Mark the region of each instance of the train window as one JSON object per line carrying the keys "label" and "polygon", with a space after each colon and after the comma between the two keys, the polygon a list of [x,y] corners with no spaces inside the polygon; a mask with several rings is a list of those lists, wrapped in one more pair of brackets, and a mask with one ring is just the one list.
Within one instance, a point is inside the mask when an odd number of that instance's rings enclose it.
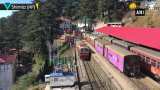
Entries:
{"label": "train window", "polygon": [[158,63],[159,62],[155,61],[155,67],[159,68],[158,67]]}
{"label": "train window", "polygon": [[84,48],[83,47],[82,52],[86,53],[84,52],[89,52],[89,49],[88,48]]}
{"label": "train window", "polygon": [[133,50],[132,51],[132,52],[140,56],[141,56],[139,53]]}
{"label": "train window", "polygon": [[150,64],[151,64],[151,59],[148,57],[145,58],[147,63]]}
{"label": "train window", "polygon": [[151,65],[153,65],[154,61],[153,63],[153,59],[151,62]]}
{"label": "train window", "polygon": [[158,66],[160,69],[160,62],[158,62]]}
{"label": "train window", "polygon": [[148,61],[146,57],[145,56],[145,61],[148,65]]}
{"label": "train window", "polygon": [[149,64],[149,60],[146,56],[145,58],[145,62],[148,64]]}
{"label": "train window", "polygon": [[157,69],[159,66],[158,62],[157,61],[155,62],[156,64]]}
{"label": "train window", "polygon": [[156,67],[156,63],[153,59],[151,62],[152,67],[153,66]]}
{"label": "train window", "polygon": [[135,51],[132,50],[130,51],[137,54]]}
{"label": "train window", "polygon": [[140,58],[142,55],[140,53],[136,52],[138,56],[139,54]]}
{"label": "train window", "polygon": [[145,56],[139,54],[141,58],[142,59],[140,60],[145,62]]}

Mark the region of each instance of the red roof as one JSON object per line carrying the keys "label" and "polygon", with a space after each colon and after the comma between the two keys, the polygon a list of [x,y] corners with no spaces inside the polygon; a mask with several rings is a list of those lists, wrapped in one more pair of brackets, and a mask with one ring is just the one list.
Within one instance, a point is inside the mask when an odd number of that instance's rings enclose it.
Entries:
{"label": "red roof", "polygon": [[105,26],[105,27],[100,28],[95,31],[100,32],[105,34],[110,35],[111,35],[124,40],[135,43],[139,44],[153,48],[158,49],[156,50],[160,50],[160,28],[148,28],[132,27],[109,27]]}
{"label": "red roof", "polygon": [[0,55],[0,63],[11,63],[15,61],[16,59],[16,55]]}

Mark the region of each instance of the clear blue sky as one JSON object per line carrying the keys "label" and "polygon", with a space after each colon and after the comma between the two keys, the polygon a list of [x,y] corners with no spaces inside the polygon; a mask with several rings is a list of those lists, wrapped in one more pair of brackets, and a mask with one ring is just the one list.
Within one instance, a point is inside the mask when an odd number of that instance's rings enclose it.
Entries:
{"label": "clear blue sky", "polygon": [[12,10],[0,10],[0,18],[9,16],[15,11]]}
{"label": "clear blue sky", "polygon": [[[28,3],[32,3],[33,0],[0,0],[0,3],[24,3],[22,4]],[[0,10],[0,18],[10,16],[13,12],[14,11],[8,10]]]}

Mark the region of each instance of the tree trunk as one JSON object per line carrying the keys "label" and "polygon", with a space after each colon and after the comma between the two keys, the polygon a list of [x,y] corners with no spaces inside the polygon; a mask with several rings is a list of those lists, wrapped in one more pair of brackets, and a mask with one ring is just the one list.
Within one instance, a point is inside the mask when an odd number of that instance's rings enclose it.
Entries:
{"label": "tree trunk", "polygon": [[53,44],[52,46],[51,41],[50,43],[48,39],[46,42],[48,49],[48,55],[50,63],[53,58],[52,56]]}

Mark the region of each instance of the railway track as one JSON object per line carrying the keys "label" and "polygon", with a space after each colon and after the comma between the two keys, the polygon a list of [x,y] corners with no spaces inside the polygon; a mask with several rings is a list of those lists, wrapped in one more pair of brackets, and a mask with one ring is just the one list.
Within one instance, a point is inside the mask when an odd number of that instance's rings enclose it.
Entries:
{"label": "railway track", "polygon": [[[111,78],[109,74],[109,77],[107,73],[106,75],[106,72],[102,69],[100,64],[96,62],[94,57],[93,56],[91,61],[84,61],[80,60],[79,55],[78,57],[78,53],[76,54],[77,58],[78,66],[79,67],[78,71],[79,71],[78,73],[80,77],[80,88],[81,86],[80,90],[115,90],[119,89],[115,86],[115,83],[113,83],[113,79],[112,76]],[[120,88],[119,90],[121,90]]]}
{"label": "railway track", "polygon": [[106,88],[104,86],[104,82],[102,81],[102,77],[100,77],[97,73],[97,72],[92,65],[91,62],[86,62],[85,60],[84,65],[87,73],[88,79],[89,81],[91,86],[91,90],[106,90]]}
{"label": "railway track", "polygon": [[[100,87],[100,89],[103,89],[103,90],[105,89],[105,81],[104,81],[104,77],[100,75],[104,73],[100,73],[101,70],[98,70],[96,68],[98,68],[98,67],[95,68],[95,66],[94,66],[95,64],[92,63],[88,63],[89,66],[90,66],[90,69],[92,69],[93,71],[92,73],[94,73],[95,76],[96,82],[98,82],[99,85],[98,86]],[[96,66],[98,66],[96,65]]]}
{"label": "railway track", "polygon": [[90,89],[92,90],[98,85],[93,85],[96,84],[92,82],[94,82],[93,76],[89,69],[87,64],[86,63],[85,61],[84,63],[83,63],[85,68],[88,79],[88,81],[90,85]]}
{"label": "railway track", "polygon": [[96,63],[93,57],[91,61],[84,61],[83,63],[86,70],[89,81],[91,86],[91,90],[117,90],[117,88],[116,88],[111,80],[111,78],[106,75],[106,74],[97,62]]}
{"label": "railway track", "polygon": [[[133,89],[136,90],[134,89],[138,90],[136,89],[141,90],[160,90],[160,84],[159,84],[153,80],[149,77],[145,75],[142,76],[144,77],[138,78],[131,78],[127,77],[129,81],[130,81],[134,84],[131,85],[133,85]],[[95,49],[90,48],[93,50]],[[89,45],[89,44],[88,43],[88,45]],[[91,46],[90,45],[90,47],[91,47]],[[97,66],[96,65],[96,67],[97,67]],[[115,89],[114,88],[114,90],[115,90]]]}
{"label": "railway track", "polygon": [[112,79],[113,79],[110,75],[106,74],[106,72],[102,69],[100,64],[96,62],[94,57],[92,57],[92,59],[91,63],[93,68],[94,68],[96,74],[97,72],[97,75],[101,82],[101,84],[104,89],[105,90],[118,90],[116,89],[121,90],[120,88],[118,89],[115,85],[115,83],[114,85]]}

